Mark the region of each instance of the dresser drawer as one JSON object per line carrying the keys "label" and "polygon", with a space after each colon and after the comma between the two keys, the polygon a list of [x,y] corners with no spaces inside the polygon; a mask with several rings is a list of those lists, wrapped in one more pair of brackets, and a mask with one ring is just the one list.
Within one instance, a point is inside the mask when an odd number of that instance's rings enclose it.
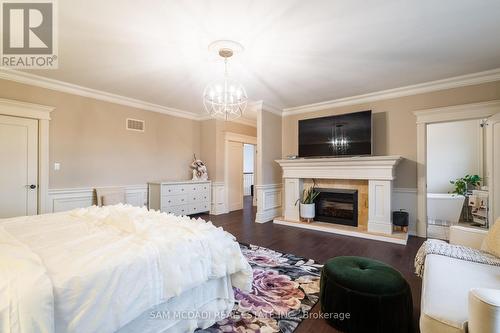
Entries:
{"label": "dresser drawer", "polygon": [[162,196],[161,202],[162,200],[162,206],[172,206],[183,205],[188,203],[188,195],[184,194],[185,195],[174,195]]}
{"label": "dresser drawer", "polygon": [[174,206],[162,207],[161,211],[166,213],[173,214],[177,216],[179,216],[191,214],[190,211],[190,209],[188,205],[182,205],[178,206]]}
{"label": "dresser drawer", "polygon": [[208,202],[210,198],[209,193],[207,192],[203,192],[199,193],[196,193],[188,194],[187,199],[188,199],[188,203],[194,204],[199,203]]}
{"label": "dresser drawer", "polygon": [[202,203],[197,203],[189,205],[188,208],[189,213],[187,214],[195,214],[203,212],[206,212],[210,210],[209,205],[210,207],[210,203],[209,202],[206,202]]}
{"label": "dresser drawer", "polygon": [[184,194],[186,193],[186,189],[184,185],[162,185],[162,191],[161,189],[162,195],[162,196],[167,195],[177,195]]}

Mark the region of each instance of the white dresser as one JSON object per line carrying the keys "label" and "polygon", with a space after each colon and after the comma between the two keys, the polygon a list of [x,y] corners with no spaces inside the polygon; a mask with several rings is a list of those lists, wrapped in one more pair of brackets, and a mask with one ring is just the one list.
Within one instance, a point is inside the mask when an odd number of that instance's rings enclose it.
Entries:
{"label": "white dresser", "polygon": [[152,182],[148,183],[149,209],[159,210],[162,212],[171,213],[177,215],[190,215],[210,211],[211,201],[211,181],[166,181],[164,182]]}

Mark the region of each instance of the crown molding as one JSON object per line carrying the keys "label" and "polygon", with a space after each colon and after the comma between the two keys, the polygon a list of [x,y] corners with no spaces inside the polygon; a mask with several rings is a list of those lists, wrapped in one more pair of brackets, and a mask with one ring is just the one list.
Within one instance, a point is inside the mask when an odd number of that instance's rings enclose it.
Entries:
{"label": "crown molding", "polygon": [[490,70],[433,81],[386,90],[365,94],[342,98],[328,101],[293,107],[283,109],[283,116],[305,113],[335,108],[337,107],[353,105],[401,97],[442,90],[486,83],[500,80],[500,68]]}
{"label": "crown molding", "polygon": [[11,69],[4,68],[0,68],[0,79],[7,80],[39,87],[52,90],[91,98],[103,101],[160,113],[194,120],[199,120],[200,116],[195,113],[151,103],[144,101],[119,95],[82,86],[65,82]]}

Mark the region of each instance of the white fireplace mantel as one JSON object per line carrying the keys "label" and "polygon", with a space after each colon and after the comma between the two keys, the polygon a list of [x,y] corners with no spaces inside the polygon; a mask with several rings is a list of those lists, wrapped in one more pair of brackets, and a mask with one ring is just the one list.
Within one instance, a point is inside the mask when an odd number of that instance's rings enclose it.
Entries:
{"label": "white fireplace mantel", "polygon": [[401,160],[401,156],[369,156],[365,157],[333,158],[297,159],[289,159],[275,160],[283,168],[283,178],[310,178],[337,179],[394,180],[395,176],[395,168]]}
{"label": "white fireplace mantel", "polygon": [[332,158],[297,159],[275,160],[283,168],[284,188],[284,219],[288,221],[300,221],[299,209],[296,203],[302,192],[304,179],[368,180],[368,232],[388,235],[392,234],[392,184],[395,177],[395,168],[402,159],[401,156],[370,156],[366,157]]}

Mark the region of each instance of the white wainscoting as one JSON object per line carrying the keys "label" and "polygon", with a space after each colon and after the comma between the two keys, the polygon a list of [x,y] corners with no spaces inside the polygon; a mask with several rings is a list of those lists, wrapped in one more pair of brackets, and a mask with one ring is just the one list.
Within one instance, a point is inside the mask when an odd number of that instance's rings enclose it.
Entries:
{"label": "white wainscoting", "polygon": [[212,184],[212,196],[211,209],[210,214],[214,215],[218,215],[228,213],[228,208],[226,205],[226,188],[224,182],[217,182],[213,181]]}
{"label": "white wainscoting", "polygon": [[[95,204],[94,188],[91,187],[87,188],[73,188],[53,189],[49,189],[48,196],[48,206],[45,210],[49,213],[61,212],[77,208],[87,207]],[[135,206],[147,206],[147,185],[130,185],[128,186],[124,186],[126,191],[126,203]]]}
{"label": "white wainscoting", "polygon": [[254,186],[256,193],[255,193],[257,200],[257,209],[256,218],[255,222],[262,223],[271,222],[274,218],[282,215],[282,184],[268,184],[264,185],[256,185]]}
{"label": "white wainscoting", "polygon": [[417,205],[417,188],[393,188],[392,210],[395,211],[402,209],[409,213],[409,235],[416,235]]}
{"label": "white wainscoting", "polygon": [[254,174],[252,173],[244,173],[243,176],[243,183],[244,195],[246,196],[251,195],[251,185],[254,185]]}

